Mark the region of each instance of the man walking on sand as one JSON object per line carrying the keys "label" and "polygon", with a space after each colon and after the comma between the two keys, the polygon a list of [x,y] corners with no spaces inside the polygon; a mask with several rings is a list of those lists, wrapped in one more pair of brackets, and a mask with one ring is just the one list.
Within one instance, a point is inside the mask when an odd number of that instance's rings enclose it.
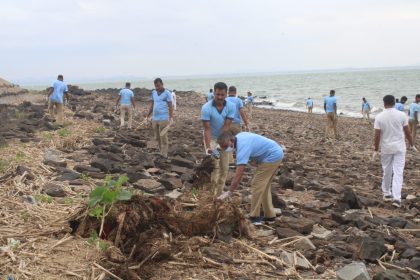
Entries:
{"label": "man walking on sand", "polygon": [[[274,222],[276,215],[272,202],[271,189],[271,183],[280,165],[284,155],[282,147],[274,141],[265,137],[255,134],[247,132],[240,133],[235,136],[230,132],[224,132],[218,137],[218,142],[222,150],[226,151],[236,150],[236,173],[231,183],[229,190],[220,195],[218,199],[225,199],[230,196],[238,187],[247,164],[250,159],[257,163],[257,169],[251,183],[251,199],[250,220],[255,225],[259,225],[263,221],[270,222]],[[261,215],[261,204],[264,212],[264,219]]]}
{"label": "man walking on sand", "polygon": [[250,130],[249,129],[248,124],[248,120],[244,109],[244,105],[242,100],[240,98],[236,97],[237,91],[236,87],[234,86],[230,86],[228,90],[228,97],[225,99],[235,104],[236,109],[234,117],[232,123],[230,127],[231,132],[235,135],[241,132],[242,131],[241,124],[241,120],[244,122],[246,131]]}
{"label": "man walking on sand", "polygon": [[[59,74],[61,75],[58,75],[57,80],[53,82],[52,87],[50,87],[48,91],[49,103],[49,111],[50,115],[57,119],[56,120],[56,121],[58,125],[63,125],[63,110],[64,96],[68,102],[69,98],[68,93],[68,89],[67,85],[63,82],[63,75]],[[55,108],[57,112],[55,116]]]}
{"label": "man walking on sand", "polygon": [[362,112],[363,118],[365,118],[367,120],[371,119],[370,118],[369,116],[371,109],[370,105],[364,97],[362,99],[363,103],[362,104]]}
{"label": "man walking on sand", "polygon": [[413,140],[413,146],[416,141],[417,129],[417,127],[419,123],[420,105],[419,106],[420,100],[420,94],[415,95],[415,99],[411,105],[410,103],[409,112],[409,127],[412,134]]}
{"label": "man walking on sand", "polygon": [[330,90],[330,96],[325,97],[324,100],[324,109],[327,115],[326,137],[328,138],[331,131],[332,130],[333,130],[335,138],[337,139],[338,138],[337,127],[337,100],[335,96],[335,90]]}
{"label": "man walking on sand", "polygon": [[313,107],[313,100],[309,97],[306,102],[306,108],[308,111],[308,113],[312,113]]}
{"label": "man walking on sand", "polygon": [[119,104],[120,106],[120,127],[124,127],[125,117],[126,113],[128,116],[128,128],[131,129],[132,127],[132,122],[133,108],[135,111],[135,106],[134,95],[133,91],[130,88],[132,83],[126,82],[125,87],[124,89],[120,90],[119,94],[116,101],[116,108]]}
{"label": "man walking on sand", "polygon": [[412,150],[417,151],[417,150],[413,145],[412,137],[408,125],[408,120],[404,113],[394,108],[395,104],[395,98],[391,95],[386,95],[383,99],[385,110],[376,116],[374,124],[375,133],[374,140],[374,152],[372,158],[374,160],[379,150],[379,145],[381,149],[381,162],[383,170],[382,189],[384,201],[392,201],[392,204],[396,207],[401,207],[401,192],[403,181],[403,174],[405,163],[406,145],[404,137],[407,139]]}
{"label": "man walking on sand", "polygon": [[[217,148],[217,139],[222,132],[230,130],[231,123],[234,118],[236,109],[235,104],[226,100],[227,86],[224,82],[219,82],[214,85],[214,100],[212,100],[203,105],[201,109],[201,118],[204,129],[204,142],[206,154],[213,154]],[[214,159],[214,169],[211,175],[211,182],[213,191],[215,196],[219,196],[222,192],[225,185],[226,178],[228,174],[230,153],[222,150],[220,153],[220,157]]]}
{"label": "man walking on sand", "polygon": [[159,148],[161,156],[168,157],[168,139],[167,132],[161,135],[162,130],[173,123],[173,116],[172,95],[170,91],[164,88],[162,79],[157,77],[154,81],[155,88],[152,92],[151,99],[151,103],[149,111],[147,115],[148,120],[152,114],[152,126],[155,138],[158,143]]}

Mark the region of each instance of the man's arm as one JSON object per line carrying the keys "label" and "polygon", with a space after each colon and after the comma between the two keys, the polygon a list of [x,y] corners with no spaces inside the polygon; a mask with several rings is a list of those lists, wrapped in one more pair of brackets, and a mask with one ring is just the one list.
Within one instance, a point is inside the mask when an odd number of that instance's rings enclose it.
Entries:
{"label": "man's arm", "polygon": [[148,119],[151,115],[153,111],[154,102],[152,99],[150,106],[147,116]]}
{"label": "man's arm", "polygon": [[225,119],[224,124],[222,130],[224,132],[228,131],[230,130],[230,126],[232,122],[232,119]]}
{"label": "man's arm", "polygon": [[244,109],[242,107],[240,110],[240,115],[242,119],[243,120],[246,127],[248,127],[248,119]]}
{"label": "man's arm", "polygon": [[334,103],[334,110],[336,116],[337,114],[337,105],[338,104]]}
{"label": "man's arm", "polygon": [[245,165],[240,165],[236,167],[236,172],[234,178],[232,180],[230,188],[230,192],[234,192],[237,188],[238,187],[245,169]]}
{"label": "man's arm", "polygon": [[135,107],[135,100],[133,95],[131,98],[131,102],[134,109],[135,109],[136,105]]}
{"label": "man's arm", "polygon": [[405,136],[409,143],[410,147],[413,146],[413,140],[411,132],[408,126],[404,126],[403,129],[403,130],[405,134]]}
{"label": "man's arm", "polygon": [[326,113],[326,102],[324,102],[324,110]]}
{"label": "man's arm", "polygon": [[51,95],[53,91],[53,87],[49,87],[47,91],[47,97],[51,97],[49,96]]}
{"label": "man's arm", "polygon": [[374,148],[376,153],[379,149],[380,140],[381,134],[381,130],[379,129],[375,129],[374,142]]}
{"label": "man's arm", "polygon": [[204,133],[204,139],[205,148],[207,153],[211,153],[212,152],[210,144],[211,140],[211,130],[210,121],[203,121]]}
{"label": "man's arm", "polygon": [[418,121],[418,111],[414,111],[414,120]]}
{"label": "man's arm", "polygon": [[119,104],[121,97],[119,94],[118,97],[117,97],[115,106],[117,107]]}

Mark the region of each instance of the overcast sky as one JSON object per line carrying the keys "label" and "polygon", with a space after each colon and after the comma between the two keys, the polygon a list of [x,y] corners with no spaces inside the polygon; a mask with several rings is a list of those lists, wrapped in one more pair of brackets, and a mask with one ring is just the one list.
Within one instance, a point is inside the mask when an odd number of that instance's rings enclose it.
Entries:
{"label": "overcast sky", "polygon": [[133,76],[140,77],[198,75],[344,68],[355,67],[378,67],[420,65],[420,1],[416,0],[283,0],[152,0],[65,0],[2,0],[0,4],[0,77],[13,81],[23,81],[28,78],[43,79],[55,78],[58,73],[63,73],[67,79],[85,79]]}

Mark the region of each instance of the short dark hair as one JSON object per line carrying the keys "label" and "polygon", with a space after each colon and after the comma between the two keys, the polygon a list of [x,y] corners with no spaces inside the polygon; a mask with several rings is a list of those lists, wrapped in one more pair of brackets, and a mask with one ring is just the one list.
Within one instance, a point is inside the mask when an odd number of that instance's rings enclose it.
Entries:
{"label": "short dark hair", "polygon": [[154,84],[160,83],[163,84],[163,82],[161,78],[157,78],[154,80]]}
{"label": "short dark hair", "polygon": [[407,101],[408,99],[406,96],[402,96],[400,100],[401,101]]}
{"label": "short dark hair", "polygon": [[213,92],[213,89],[210,89],[210,92]]}
{"label": "short dark hair", "polygon": [[235,86],[230,86],[228,90],[228,92],[236,92],[237,90]]}
{"label": "short dark hair", "polygon": [[387,95],[383,97],[383,101],[385,105],[392,106],[396,105],[395,104],[395,97],[392,95]]}
{"label": "short dark hair", "polygon": [[63,79],[63,75],[61,74],[59,74],[57,78],[58,79]]}
{"label": "short dark hair", "polygon": [[415,98],[418,99],[420,99],[420,94],[417,94]]}
{"label": "short dark hair", "polygon": [[335,95],[335,90],[330,90],[330,95]]}
{"label": "short dark hair", "polygon": [[222,134],[218,136],[217,141],[218,144],[220,145],[224,144],[229,141],[234,139],[235,137],[232,133],[231,131],[224,131],[226,132],[222,132]]}
{"label": "short dark hair", "polygon": [[228,87],[227,87],[226,83],[222,82],[218,82],[214,84],[214,90],[219,89],[219,90],[223,90],[227,91]]}
{"label": "short dark hair", "polygon": [[131,87],[131,83],[130,82],[126,82],[125,85],[127,88]]}

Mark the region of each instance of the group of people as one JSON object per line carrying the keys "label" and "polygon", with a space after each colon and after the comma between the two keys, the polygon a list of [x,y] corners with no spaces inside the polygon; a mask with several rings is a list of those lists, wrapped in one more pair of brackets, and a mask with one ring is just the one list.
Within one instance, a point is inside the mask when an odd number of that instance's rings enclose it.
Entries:
{"label": "group of people", "polygon": [[[270,185],[284,157],[284,148],[276,142],[263,136],[249,132],[249,124],[253,101],[252,93],[248,92],[247,103],[249,107],[248,114],[244,109],[243,100],[236,96],[238,90],[233,86],[228,87],[224,82],[217,82],[207,96],[207,102],[201,107],[201,119],[203,127],[203,138],[205,153],[212,156],[214,165],[210,181],[215,197],[222,200],[230,198],[239,185],[246,166],[251,159],[258,165],[251,183],[251,204],[250,219],[252,223],[257,224],[274,221],[276,214],[272,201]],[[406,149],[405,138],[412,149],[416,151],[411,131],[416,132],[408,127],[409,121],[404,113],[400,112],[393,96],[388,95],[383,98],[385,110],[375,117],[375,133],[373,160],[381,147],[381,159],[383,170],[382,190],[384,195],[384,200],[391,200],[395,206],[401,207],[401,192]],[[162,79],[158,78],[154,80],[155,89],[151,92],[151,101],[146,120],[151,121],[155,138],[158,143],[160,153],[163,157],[168,157],[168,131],[173,122],[174,106],[176,94],[164,88]],[[62,120],[62,106],[64,98],[68,98],[67,87],[63,81],[63,76],[59,75],[48,92],[51,112],[57,106],[58,118]],[[115,104],[120,106],[121,114],[121,125],[124,125],[125,114],[129,115],[129,128],[132,121],[132,107],[135,108],[134,96],[130,83],[126,83],[125,87],[120,91]],[[327,130],[331,129],[337,137],[337,101],[334,90],[330,90],[330,95],[324,98],[324,108],[328,120]],[[416,95],[415,105],[410,106],[410,123],[415,127],[418,123],[418,118],[420,95]],[[233,159],[233,151],[236,155],[236,173],[229,187],[225,187],[229,166]],[[405,102],[406,98],[401,98],[401,102]],[[306,104],[313,108],[313,103]]]}

